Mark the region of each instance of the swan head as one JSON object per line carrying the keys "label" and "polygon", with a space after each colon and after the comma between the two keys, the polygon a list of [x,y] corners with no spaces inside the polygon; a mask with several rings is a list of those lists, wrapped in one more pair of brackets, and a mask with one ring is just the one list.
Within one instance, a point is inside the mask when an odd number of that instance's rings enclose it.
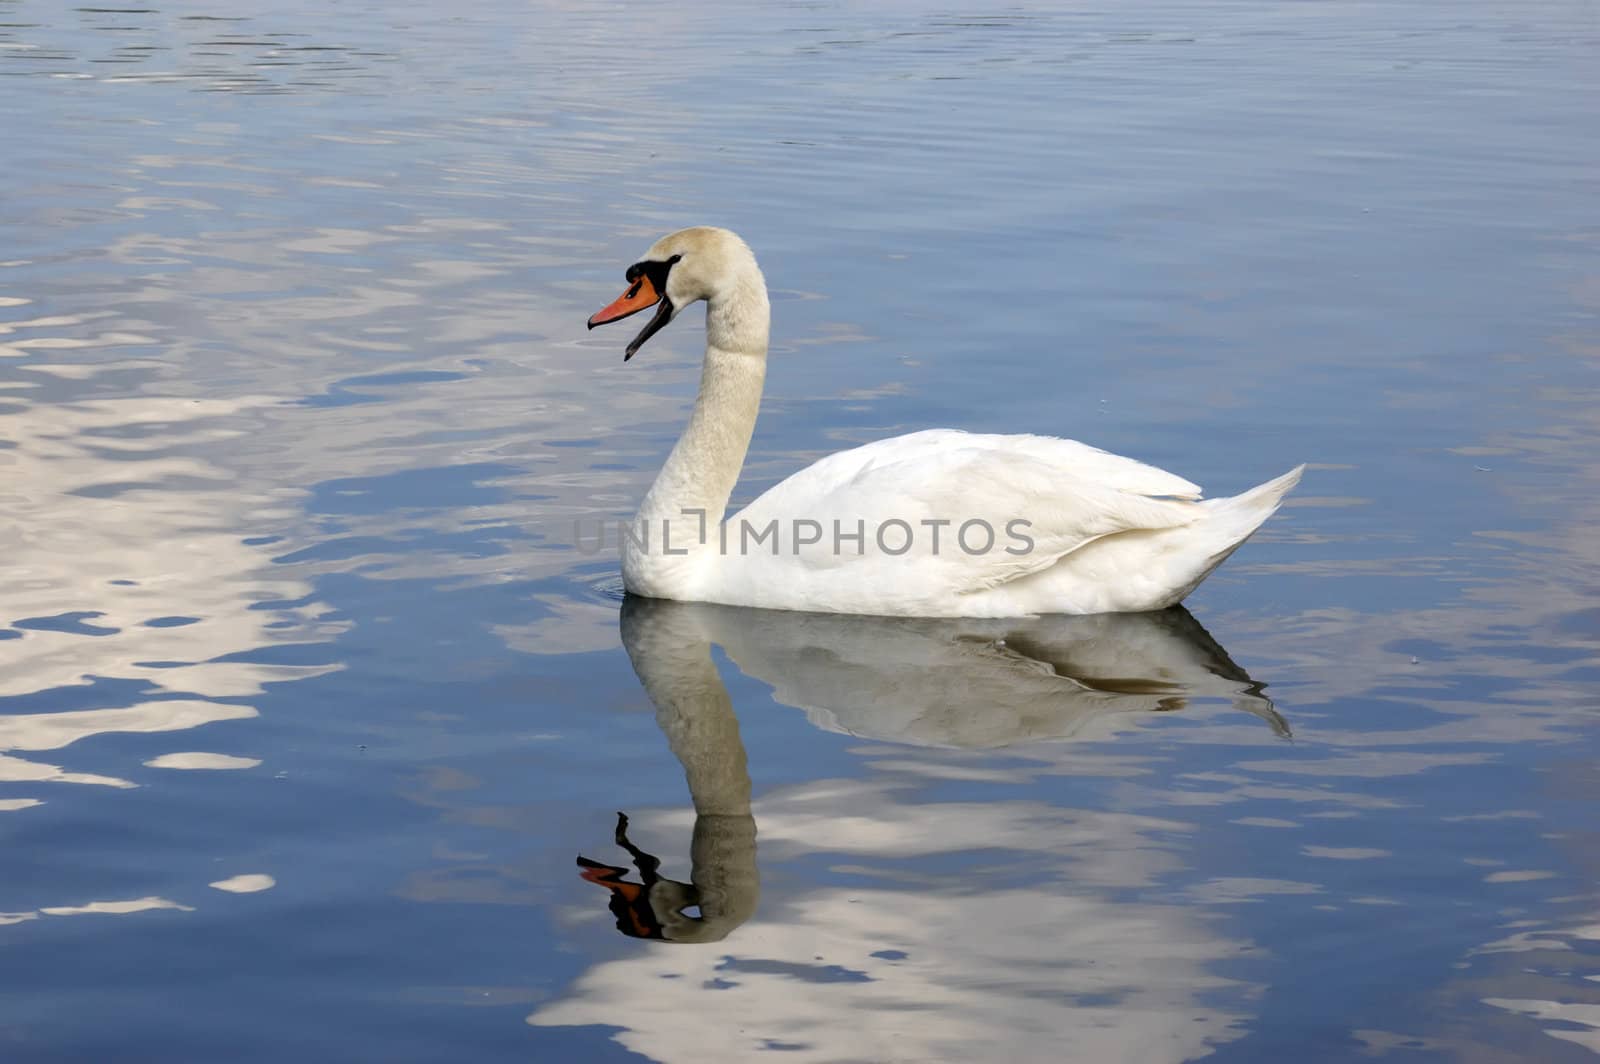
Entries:
{"label": "swan head", "polygon": [[628,267],[625,276],[629,286],[622,295],[588,319],[588,328],[616,321],[655,306],[657,311],[625,350],[624,361],[629,360],[645,342],[691,303],[703,300],[714,306],[733,293],[752,275],[759,280],[761,276],[752,251],[738,235],[724,228],[701,226],[679,230],[656,241],[639,260]]}

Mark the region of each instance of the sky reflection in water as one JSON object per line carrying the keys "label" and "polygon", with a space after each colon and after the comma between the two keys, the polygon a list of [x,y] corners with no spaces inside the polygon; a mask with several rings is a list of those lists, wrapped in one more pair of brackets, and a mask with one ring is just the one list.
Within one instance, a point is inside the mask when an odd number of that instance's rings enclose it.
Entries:
{"label": "sky reflection in water", "polygon": [[[1600,1051],[1600,918],[1593,809],[1600,680],[1600,355],[1593,205],[1596,24],[1580,5],[1164,3],[960,14],[915,3],[846,7],[285,5],[243,18],[188,4],[72,9],[25,0],[0,4],[0,86],[9,107],[0,182],[0,821],[10,863],[0,898],[0,1051],[8,1059],[638,1059],[938,1059],[1251,1060],[1583,1060]],[[1224,494],[1311,459],[1300,493],[1177,614],[1009,625],[888,623],[630,603],[618,610],[614,558],[575,550],[573,524],[629,514],[681,425],[701,340],[691,315],[623,367],[620,339],[581,326],[660,231],[700,221],[732,225],[752,241],[774,286],[775,335],[766,405],[736,503],[830,449],[925,425],[1059,432],[1169,467]],[[632,844],[660,858],[662,907],[688,945],[627,938],[575,854],[639,875],[612,837],[622,809]]]}

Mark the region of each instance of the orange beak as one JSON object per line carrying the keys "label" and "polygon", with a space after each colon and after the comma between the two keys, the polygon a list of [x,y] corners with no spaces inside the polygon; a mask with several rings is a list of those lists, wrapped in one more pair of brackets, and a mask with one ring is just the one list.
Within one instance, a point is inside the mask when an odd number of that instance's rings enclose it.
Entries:
{"label": "orange beak", "polygon": [[623,295],[588,319],[588,328],[616,321],[653,306],[658,306],[657,312],[625,349],[624,361],[630,360],[643,343],[673,319],[675,308],[670,298],[657,290],[647,274],[637,267],[631,267],[629,273],[634,278],[630,287]]}
{"label": "orange beak", "polygon": [[611,303],[588,319],[588,328],[616,321],[655,305],[661,300],[661,295],[657,293],[647,276],[642,273],[627,291]]}

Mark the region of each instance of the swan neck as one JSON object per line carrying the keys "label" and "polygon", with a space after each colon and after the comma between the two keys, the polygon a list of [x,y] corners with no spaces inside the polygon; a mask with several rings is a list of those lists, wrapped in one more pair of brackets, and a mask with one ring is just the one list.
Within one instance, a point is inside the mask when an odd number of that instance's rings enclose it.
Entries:
{"label": "swan neck", "polygon": [[764,358],[767,352],[770,327],[770,305],[763,275],[753,261],[736,275],[734,280],[707,300],[706,330],[708,351],[712,348]]}
{"label": "swan neck", "polygon": [[703,520],[710,529],[721,522],[744,462],[759,411],[766,362],[708,345],[698,394],[686,428],[662,468],[641,509],[640,516],[653,522],[670,521],[675,524]]}
{"label": "swan neck", "polygon": [[641,507],[640,518],[656,524],[664,520],[676,523],[704,521],[704,528],[715,528],[722,520],[746,456],[758,415],[764,382],[770,318],[767,296],[759,270],[753,266],[707,305],[707,341],[699,389],[689,421]]}

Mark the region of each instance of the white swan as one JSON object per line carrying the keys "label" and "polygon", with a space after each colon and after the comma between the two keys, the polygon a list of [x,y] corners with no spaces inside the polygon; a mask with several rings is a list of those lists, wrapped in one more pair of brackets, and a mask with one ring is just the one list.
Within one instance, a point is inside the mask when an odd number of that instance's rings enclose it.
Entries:
{"label": "white swan", "polygon": [[1073,441],[1032,435],[992,435],[937,429],[891,438],[828,456],[776,485],[725,522],[726,507],[746,455],[761,401],[771,317],[764,278],[748,245],[726,228],[694,227],[662,237],[626,273],[627,291],[588,320],[590,329],[655,306],[656,313],[625,350],[625,360],[691,302],[705,300],[707,343],[700,388],[688,425],[648,492],[622,549],[624,583],[631,593],[654,598],[834,613],[944,617],[989,617],[1148,611],[1178,603],[1266,520],[1301,476],[1303,466],[1235,497],[1201,500],[1199,487],[1174,474]]}

